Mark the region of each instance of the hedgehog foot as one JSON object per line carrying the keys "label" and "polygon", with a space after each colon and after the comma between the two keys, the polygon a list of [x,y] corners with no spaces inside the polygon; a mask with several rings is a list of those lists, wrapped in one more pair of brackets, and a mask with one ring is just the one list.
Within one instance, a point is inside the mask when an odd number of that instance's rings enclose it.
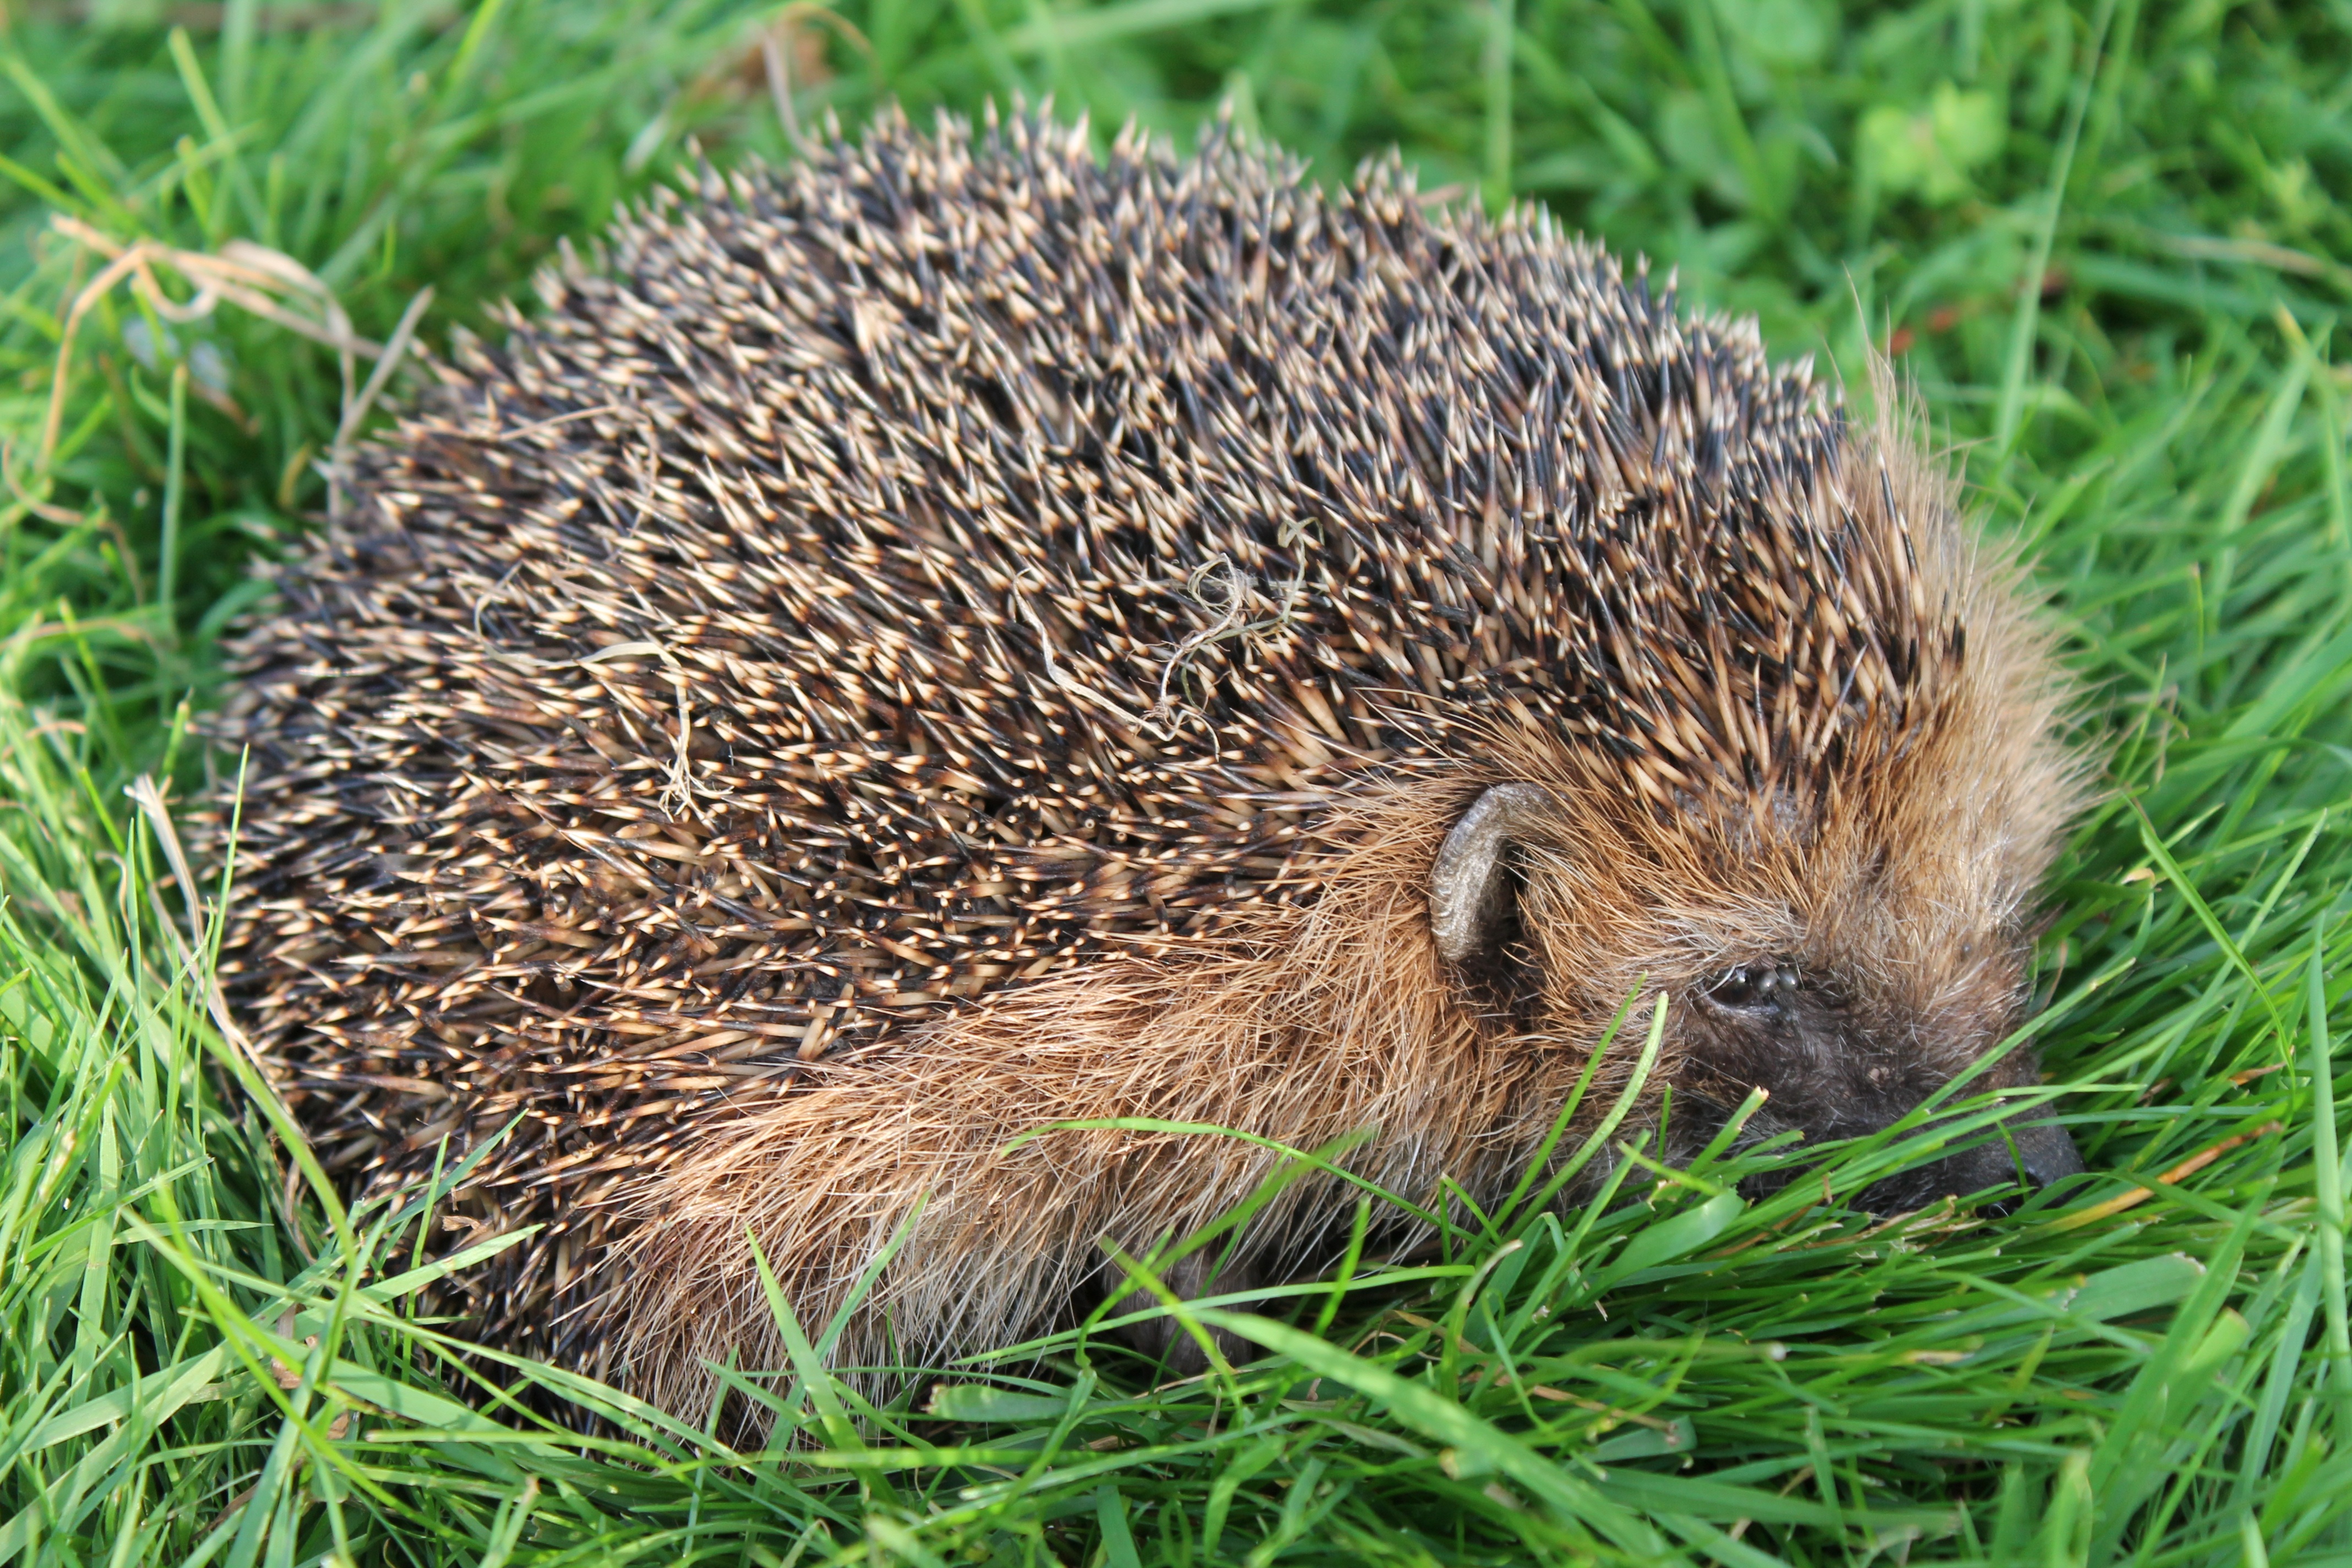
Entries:
{"label": "hedgehog foot", "polygon": [[[1262,1283],[1261,1271],[1254,1261],[1238,1256],[1217,1267],[1222,1249],[1212,1245],[1179,1258],[1157,1271],[1160,1283],[1184,1301],[1250,1290]],[[1195,1376],[1209,1370],[1210,1361],[1201,1342],[1171,1313],[1133,1323],[1114,1331],[1121,1342],[1160,1365],[1165,1375],[1175,1380]],[[1150,1308],[1156,1297],[1146,1289],[1123,1289],[1127,1277],[1115,1262],[1104,1266],[1104,1289],[1117,1293],[1105,1316],[1112,1318]],[[1223,1329],[1211,1329],[1208,1334],[1228,1364],[1246,1360],[1257,1353],[1250,1342]]]}

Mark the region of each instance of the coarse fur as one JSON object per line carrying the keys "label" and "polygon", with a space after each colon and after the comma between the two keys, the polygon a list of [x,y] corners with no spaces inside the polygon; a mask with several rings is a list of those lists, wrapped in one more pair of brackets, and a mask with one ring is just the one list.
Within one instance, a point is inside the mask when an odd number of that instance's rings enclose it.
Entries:
{"label": "coarse fur", "polygon": [[[1064,1120],[1147,1118],[1233,1127],[1302,1149],[1356,1135],[1349,1168],[1420,1202],[1448,1178],[1483,1202],[1517,1179],[1619,1005],[1640,986],[1675,995],[1658,1080],[1675,1089],[1669,1152],[1695,1152],[1755,1086],[1772,1097],[1748,1130],[1832,1137],[1884,1127],[1983,1057],[2018,1021],[2032,899],[2080,785],[2055,732],[2067,692],[2012,565],[1965,529],[1947,475],[1895,421],[1858,428],[1801,371],[1768,365],[1751,324],[1693,317],[1541,216],[1431,211],[1391,163],[1332,194],[1222,132],[1181,163],[1130,134],[1097,162],[1080,129],[1024,116],[977,138],[951,120],[921,135],[894,118],[784,174],[709,174],[620,225],[600,266],[566,259],[496,350],[462,339],[434,391],[357,465],[353,510],[282,576],[286,602],[244,637],[244,689],[217,731],[254,748],[226,975],[329,1163],[376,1186],[415,1182],[500,1133],[446,1215],[444,1246],[541,1227],[446,1293],[473,1333],[601,1373],[680,1411],[707,1401],[711,1363],[782,1364],[747,1228],[806,1321],[821,1321],[922,1205],[836,1353],[918,1363],[1049,1329],[1106,1287],[1106,1245],[1140,1253],[1226,1213],[1276,1159],[1244,1141],[1117,1129],[1020,1135]],[[1510,895],[1479,951],[1442,959],[1429,915],[1454,824],[1507,784],[1511,833],[1476,871]],[[1294,1184],[1246,1232],[1238,1279],[1317,1268],[1349,1207],[1334,1182]],[[2002,1166],[1960,1156],[1886,1183],[1881,1207],[1998,1184]],[[2031,1055],[2012,1052],[1981,1086],[2032,1082]]]}

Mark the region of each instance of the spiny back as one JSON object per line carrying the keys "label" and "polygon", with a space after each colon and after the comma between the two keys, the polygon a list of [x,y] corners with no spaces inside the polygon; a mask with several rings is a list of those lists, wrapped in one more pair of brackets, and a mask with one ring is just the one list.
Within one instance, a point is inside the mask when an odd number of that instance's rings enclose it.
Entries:
{"label": "spiny back", "polygon": [[287,604],[243,639],[246,686],[224,731],[255,745],[228,974],[332,1164],[407,1181],[513,1124],[456,1208],[457,1242],[542,1220],[548,1228],[466,1284],[482,1332],[575,1356],[614,1199],[711,1124],[788,1093],[806,1060],[900,1049],[921,1026],[1057,969],[1217,940],[1252,909],[1317,899],[1329,812],[1371,779],[1492,764],[1500,736],[1557,733],[1671,830],[1696,803],[1832,805],[1933,720],[1964,652],[1956,605],[1926,584],[1895,490],[1853,461],[1843,419],[1800,371],[1769,368],[1750,326],[1696,318],[1539,216],[1433,212],[1389,165],[1336,194],[1220,133],[1183,163],[1128,137],[1097,163],[1083,131],[1024,119],[983,135],[891,121],[786,173],[704,176],[624,221],[599,264],[551,270],[497,349],[461,340],[436,390],[359,464],[355,511],[282,578]]}

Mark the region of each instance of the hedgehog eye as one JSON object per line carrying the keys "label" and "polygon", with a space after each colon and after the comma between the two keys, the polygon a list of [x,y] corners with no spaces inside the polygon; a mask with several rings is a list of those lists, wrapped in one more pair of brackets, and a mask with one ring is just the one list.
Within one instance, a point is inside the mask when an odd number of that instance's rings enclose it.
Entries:
{"label": "hedgehog eye", "polygon": [[1776,1010],[1799,989],[1800,974],[1793,963],[1785,959],[1735,965],[1722,973],[1704,993],[1706,1000],[1717,1007],[1749,1011]]}

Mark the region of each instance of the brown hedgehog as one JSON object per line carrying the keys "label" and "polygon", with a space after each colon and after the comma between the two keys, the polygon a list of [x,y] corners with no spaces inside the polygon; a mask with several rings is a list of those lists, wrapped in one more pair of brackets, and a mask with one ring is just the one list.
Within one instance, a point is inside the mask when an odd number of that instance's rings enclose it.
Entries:
{"label": "brown hedgehog", "polygon": [[[1606,1021],[1639,985],[1668,993],[1669,1155],[1702,1146],[1754,1087],[1771,1096],[1748,1129],[1832,1139],[1881,1129],[1986,1055],[2019,1021],[2032,896],[2078,786],[2054,731],[2067,692],[2011,568],[1971,541],[1947,478],[1887,426],[1858,429],[1805,371],[1769,365],[1752,323],[1698,317],[1536,213],[1433,212],[1391,161],[1325,193],[1294,163],[1214,132],[1184,162],[1130,134],[1097,161],[1084,132],[1036,119],[919,134],[894,117],[788,172],[704,175],[619,225],[600,264],[550,269],[497,349],[461,339],[436,389],[350,477],[355,505],[282,578],[284,606],[246,636],[226,737],[252,747],[226,976],[328,1165],[374,1189],[416,1182],[502,1134],[440,1220],[439,1247],[538,1229],[452,1287],[469,1331],[699,1409],[712,1363],[782,1363],[745,1234],[753,1233],[804,1320],[823,1321],[922,1202],[838,1352],[910,1363],[1030,1337],[1101,1299],[1108,1245],[1138,1253],[1229,1211],[1276,1158],[1248,1142],[1116,1130],[1017,1135],[1062,1120],[1127,1117],[1224,1125],[1303,1149],[1363,1131],[1352,1168],[1418,1201],[1448,1178],[1485,1202],[1531,1159]],[[1881,1212],[2081,1168],[2063,1132],[2043,1124],[1887,1182],[1865,1199]],[[1224,1275],[1177,1271],[1193,1291],[1318,1268],[1352,1203],[1307,1181],[1255,1220]],[[2017,1052],[1979,1080],[1990,1090],[2034,1081]]]}

